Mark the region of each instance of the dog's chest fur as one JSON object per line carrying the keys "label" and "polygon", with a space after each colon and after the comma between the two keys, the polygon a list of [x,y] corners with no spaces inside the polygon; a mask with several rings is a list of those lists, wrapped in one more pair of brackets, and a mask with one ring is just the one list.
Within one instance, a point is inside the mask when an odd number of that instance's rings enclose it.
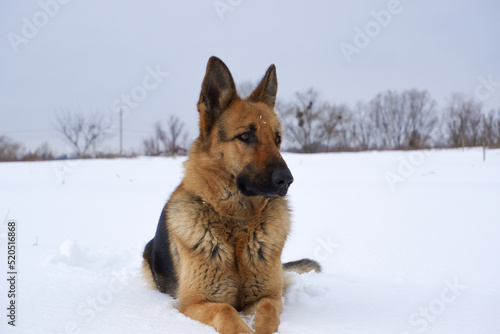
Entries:
{"label": "dog's chest fur", "polygon": [[[173,236],[173,245],[179,255],[180,282],[198,282],[198,290],[208,301],[228,303],[239,309],[281,288],[282,276],[281,253],[289,228],[288,210],[281,210],[287,204],[283,198],[274,198],[268,202],[261,214],[247,219],[237,219],[221,215],[209,204],[197,199],[189,198],[186,202],[181,195],[178,202],[174,197],[168,206],[168,226]],[[189,224],[189,228],[185,228],[184,224]]]}

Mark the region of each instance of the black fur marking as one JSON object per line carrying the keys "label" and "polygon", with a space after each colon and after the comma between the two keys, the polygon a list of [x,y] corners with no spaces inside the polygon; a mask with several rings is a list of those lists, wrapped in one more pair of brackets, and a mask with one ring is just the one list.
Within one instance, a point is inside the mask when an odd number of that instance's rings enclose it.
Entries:
{"label": "black fur marking", "polygon": [[212,248],[210,252],[210,258],[212,261],[216,260],[217,256],[220,260],[220,255],[219,253],[220,249],[218,244],[215,244]]}
{"label": "black fur marking", "polygon": [[207,65],[207,70],[202,85],[202,90],[200,94],[200,98],[199,103],[204,104],[206,108],[205,112],[207,120],[204,131],[207,135],[211,130],[216,121],[225,109],[229,108],[230,104],[237,98],[236,89],[232,76],[228,68],[221,60],[216,57],[211,57]]}
{"label": "black fur marking", "polygon": [[217,285],[213,291],[212,290],[211,295],[215,296],[216,295],[218,294],[221,287],[221,284],[217,284]]}
{"label": "black fur marking", "polygon": [[166,216],[163,210],[157,227],[156,235],[146,246],[143,255],[144,259],[148,262],[154,279],[159,290],[164,293],[167,293],[175,298],[177,294],[178,282],[175,272],[172,257],[170,250],[170,243],[168,233],[166,226]]}
{"label": "black fur marking", "polygon": [[[204,234],[196,243],[192,248],[193,251],[196,251],[201,244],[205,241],[207,232],[208,232],[208,229],[206,229]],[[204,249],[200,250],[202,252],[205,250],[202,250]]]}
{"label": "black fur marking", "polygon": [[276,68],[274,64],[269,67],[261,81],[257,87],[251,95],[247,99],[248,101],[257,102],[263,102],[267,105],[272,109],[274,108],[276,99],[277,90],[278,82],[277,84]]}
{"label": "black fur marking", "polygon": [[261,262],[265,264],[266,263],[266,259],[265,244],[262,242],[254,239],[253,243],[255,244],[253,245],[258,245],[256,253],[252,251],[251,245],[247,245],[246,249],[248,258],[251,263],[254,263],[255,260],[259,260]]}
{"label": "black fur marking", "polygon": [[267,235],[265,228],[266,224],[266,222],[261,222],[260,224],[260,228],[264,235]]}
{"label": "black fur marking", "polygon": [[258,257],[260,261],[265,263],[266,262],[264,248],[263,250],[263,245],[262,243],[258,243],[260,244],[260,247],[257,252]]}
{"label": "black fur marking", "polygon": [[230,141],[227,136],[227,135],[223,128],[219,129],[218,136],[220,142],[226,142]]}
{"label": "black fur marking", "polygon": [[223,190],[225,194],[225,197],[221,198],[220,201],[223,202],[221,201],[226,201],[232,198],[234,194],[228,189],[225,187],[223,187]]}
{"label": "black fur marking", "polygon": [[277,130],[276,133],[275,145],[278,147],[280,146],[282,140],[279,132]]}
{"label": "black fur marking", "polygon": [[251,250],[250,245],[247,245],[246,249],[248,258],[250,259],[250,262],[253,262],[253,255]]}

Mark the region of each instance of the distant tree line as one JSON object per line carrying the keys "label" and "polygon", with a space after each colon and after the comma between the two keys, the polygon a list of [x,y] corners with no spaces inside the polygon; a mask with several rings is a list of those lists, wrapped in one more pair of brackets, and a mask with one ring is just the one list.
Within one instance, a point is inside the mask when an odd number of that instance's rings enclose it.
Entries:
{"label": "distant tree line", "polygon": [[439,109],[436,102],[427,91],[414,89],[401,92],[389,91],[377,95],[367,103],[359,102],[353,109],[341,104],[332,104],[319,98],[319,94],[313,88],[303,92],[297,93],[293,101],[278,103],[277,110],[280,115],[285,133],[288,140],[287,150],[306,153],[342,151],[379,150],[407,150],[440,147],[444,148],[481,146],[483,142],[489,147],[500,147],[500,109],[484,113],[481,103],[472,98],[468,98],[461,94],[454,94],[443,108]]}
{"label": "distant tree line", "polygon": [[[349,107],[343,104],[336,104],[323,100],[315,89],[310,89],[297,93],[291,101],[278,101],[276,108],[282,123],[284,134],[284,150],[306,153],[373,150],[409,150],[435,147],[446,148],[485,146],[495,148],[500,147],[500,109],[485,112],[480,102],[462,94],[454,94],[443,107],[439,108],[436,102],[427,91],[414,89],[401,92],[391,91],[380,93],[367,102],[358,102],[355,107]],[[53,127],[73,149],[73,154],[68,156],[79,158],[114,157],[119,155],[98,153],[98,149],[105,139],[116,134],[116,129],[110,119],[97,112],[86,112],[79,108],[70,108],[57,111]],[[185,155],[189,147],[184,123],[176,116],[170,115],[164,123],[158,121],[154,125],[151,137],[143,140],[139,153],[151,156],[164,156]],[[48,160],[56,158],[47,143],[43,143],[33,151],[28,151],[19,143],[6,136],[0,136],[0,161],[32,160]],[[251,93],[253,86],[251,82],[244,82],[237,87],[243,97]]]}
{"label": "distant tree line", "polygon": [[[62,137],[74,150],[74,156],[81,158],[112,157],[120,156],[117,154],[99,154],[97,150],[104,140],[113,136],[118,132],[117,126],[113,126],[114,122],[111,117],[106,117],[96,112],[86,112],[80,109],[69,109],[60,111],[56,114],[54,128]],[[167,120],[165,129],[161,121],[157,121],[154,126],[154,135],[148,139],[144,139],[140,150],[141,154],[149,156],[170,156],[187,154],[187,134],[184,129],[185,126],[180,119],[176,116],[171,115]]]}
{"label": "distant tree line", "polygon": [[27,151],[22,144],[14,141],[10,138],[2,135],[0,138],[0,161],[28,161],[47,160],[51,160],[55,158],[53,153],[49,146],[46,142],[43,143],[37,148],[33,151]]}

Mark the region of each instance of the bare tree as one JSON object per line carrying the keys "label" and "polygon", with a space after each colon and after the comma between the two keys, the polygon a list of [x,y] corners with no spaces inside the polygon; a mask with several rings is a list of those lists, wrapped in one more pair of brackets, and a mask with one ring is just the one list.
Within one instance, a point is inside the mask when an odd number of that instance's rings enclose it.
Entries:
{"label": "bare tree", "polygon": [[391,104],[392,100],[390,91],[385,96],[381,93],[380,93],[368,103],[370,121],[374,124],[374,130],[377,148],[388,149],[394,147],[394,139],[393,129],[395,128],[394,123],[394,108]]}
{"label": "bare tree", "polygon": [[2,135],[1,137],[0,135],[0,161],[15,161],[20,159],[22,154],[24,150],[23,146],[19,143],[12,141],[12,139],[6,136]]}
{"label": "bare tree", "polygon": [[368,117],[373,126],[372,130],[374,141],[374,147],[382,149],[420,148],[429,146],[438,121],[436,114],[436,103],[426,91],[411,90],[400,93],[391,91],[378,94],[375,98],[370,101],[368,105]]}
{"label": "bare tree", "polygon": [[144,153],[148,156],[156,156],[161,154],[161,150],[160,150],[158,141],[155,137],[143,140],[143,145]]}
{"label": "bare tree", "polygon": [[433,139],[433,135],[438,123],[438,120],[436,108],[436,102],[432,99],[427,91],[419,91],[415,89],[404,92],[405,104],[405,113],[408,118],[408,123],[406,131],[405,147],[412,149],[417,149],[431,146]]}
{"label": "bare tree", "polygon": [[374,125],[374,129],[377,148],[384,149],[389,149],[400,148],[404,146],[406,135],[408,132],[408,126],[409,120],[405,117],[404,108],[405,101],[403,95],[396,93],[398,92],[388,91],[385,93],[380,93],[368,103],[370,109],[369,116]]}
{"label": "bare tree", "polygon": [[311,88],[304,92],[296,93],[296,97],[293,102],[286,104],[279,103],[277,107],[280,111],[286,137],[299,146],[294,149],[304,153],[324,152],[343,150],[352,150],[352,130],[351,132],[352,113],[346,105],[336,105],[320,99],[318,92]]}
{"label": "bare tree", "polygon": [[321,131],[320,136],[319,136],[322,140],[325,152],[328,152],[332,150],[346,150],[350,148],[350,133],[349,124],[351,121],[351,114],[346,105],[330,105],[329,103],[325,103],[319,116],[320,120],[319,130]]}
{"label": "bare tree", "polygon": [[154,137],[143,141],[143,146],[144,150],[147,155],[157,155],[164,154],[169,156],[173,156],[183,152],[187,137],[187,134],[184,130],[184,123],[182,123],[178,117],[172,115],[168,120],[166,130],[164,130],[160,122],[156,122],[154,127],[155,131]]}
{"label": "bare tree", "polygon": [[461,94],[454,94],[449,101],[445,109],[445,111],[443,123],[446,128],[448,137],[447,140],[449,145],[453,147],[468,146],[477,146],[481,145],[481,138],[482,129],[481,125],[482,121],[482,107],[480,103],[471,98],[467,98]]}
{"label": "bare tree", "polygon": [[370,109],[369,109],[368,105],[362,102],[358,102],[355,111],[353,115],[350,131],[351,144],[353,148],[360,150],[366,150],[375,148],[375,127],[369,116]]}
{"label": "bare tree", "polygon": [[98,146],[107,138],[113,135],[113,128],[111,120],[98,112],[86,113],[80,110],[75,111],[68,109],[56,113],[56,121],[54,128],[62,135],[66,142],[70,144],[79,158],[86,157],[90,151],[95,158]]}
{"label": "bare tree", "polygon": [[491,110],[485,117],[485,130],[484,134],[485,140],[486,145],[492,147],[500,147],[500,109],[496,110]]}
{"label": "bare tree", "polygon": [[282,106],[282,118],[286,134],[291,140],[299,145],[299,150],[304,153],[309,153],[318,152],[322,144],[324,133],[321,129],[322,122],[321,115],[325,104],[319,101],[317,91],[311,88],[305,92],[296,93],[296,101]]}

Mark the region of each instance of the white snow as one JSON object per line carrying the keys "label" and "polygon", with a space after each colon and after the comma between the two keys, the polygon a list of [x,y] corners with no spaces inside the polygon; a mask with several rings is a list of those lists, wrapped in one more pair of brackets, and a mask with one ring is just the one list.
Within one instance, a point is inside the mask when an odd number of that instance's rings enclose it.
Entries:
{"label": "white snow", "polygon": [[[295,282],[285,295],[279,333],[407,333],[500,333],[500,150],[488,150],[485,163],[480,149],[410,152],[375,152],[309,155],[283,154],[295,178],[289,194],[293,215],[293,228],[283,252],[284,262],[307,257],[315,259],[322,264],[324,272],[295,275]],[[138,158],[134,159],[7,163],[0,163],[0,213],[5,219],[0,225],[0,266],[7,276],[7,220],[16,219],[18,229],[18,271],[16,327],[7,325],[7,280],[0,279],[0,333],[216,333],[212,328],[187,318],[177,311],[177,301],[148,287],[140,275],[141,256],[144,245],[154,234],[161,209],[182,176],[182,158]]]}

